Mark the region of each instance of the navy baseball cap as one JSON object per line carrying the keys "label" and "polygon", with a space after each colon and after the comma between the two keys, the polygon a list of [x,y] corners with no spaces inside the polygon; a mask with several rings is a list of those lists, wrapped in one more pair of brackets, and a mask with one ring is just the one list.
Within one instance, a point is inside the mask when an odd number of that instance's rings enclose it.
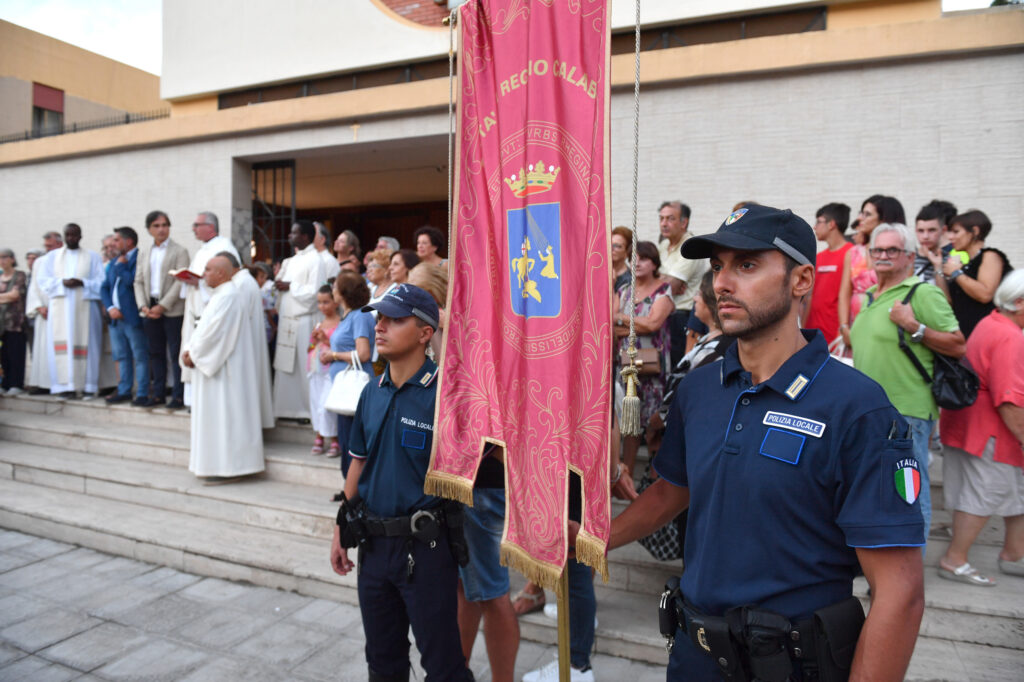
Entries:
{"label": "navy baseball cap", "polygon": [[681,253],[686,259],[710,258],[714,246],[747,251],[778,250],[803,265],[816,263],[816,239],[812,228],[807,222],[788,209],[783,210],[754,204],[750,204],[731,213],[713,234],[691,237],[682,244]]}
{"label": "navy baseball cap", "polygon": [[391,318],[398,318],[414,316],[430,325],[436,332],[439,322],[439,310],[437,304],[432,296],[421,288],[410,284],[400,284],[393,288],[379,300],[362,308],[363,313],[375,310]]}

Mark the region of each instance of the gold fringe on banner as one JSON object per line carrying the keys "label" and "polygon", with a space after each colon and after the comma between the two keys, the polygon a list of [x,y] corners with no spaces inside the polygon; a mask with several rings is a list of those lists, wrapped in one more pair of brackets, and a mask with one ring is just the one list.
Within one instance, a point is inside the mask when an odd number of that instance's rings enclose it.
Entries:
{"label": "gold fringe on banner", "polygon": [[438,496],[457,501],[469,507],[473,507],[473,481],[452,474],[435,471],[429,471],[426,476],[424,486],[424,492],[431,495]]}
{"label": "gold fringe on banner", "polygon": [[609,577],[605,542],[581,529],[577,536],[575,546],[576,560],[591,567],[601,575],[604,583],[609,582]]}
{"label": "gold fringe on banner", "polygon": [[519,572],[530,581],[543,588],[555,592],[556,596],[561,596],[562,591],[560,578],[562,571],[556,566],[538,561],[532,557],[521,548],[511,543],[501,542],[500,563]]}

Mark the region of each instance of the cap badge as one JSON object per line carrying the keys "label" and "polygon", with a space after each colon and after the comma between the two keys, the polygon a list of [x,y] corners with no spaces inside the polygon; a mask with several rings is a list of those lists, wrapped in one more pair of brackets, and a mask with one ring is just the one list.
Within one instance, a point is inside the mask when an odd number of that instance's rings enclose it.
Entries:
{"label": "cap badge", "polygon": [[725,222],[725,225],[730,225],[732,224],[741,218],[748,212],[748,208],[742,208],[735,211],[729,215]]}

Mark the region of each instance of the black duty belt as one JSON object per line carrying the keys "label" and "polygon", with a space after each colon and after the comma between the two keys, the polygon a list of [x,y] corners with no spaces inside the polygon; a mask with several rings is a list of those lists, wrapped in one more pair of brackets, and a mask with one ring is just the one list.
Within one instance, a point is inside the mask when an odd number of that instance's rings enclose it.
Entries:
{"label": "black duty belt", "polygon": [[412,537],[428,543],[432,542],[439,534],[440,528],[445,525],[445,518],[444,509],[436,507],[431,509],[419,510],[408,516],[396,517],[368,517],[364,520],[366,531],[369,536],[400,537]]}

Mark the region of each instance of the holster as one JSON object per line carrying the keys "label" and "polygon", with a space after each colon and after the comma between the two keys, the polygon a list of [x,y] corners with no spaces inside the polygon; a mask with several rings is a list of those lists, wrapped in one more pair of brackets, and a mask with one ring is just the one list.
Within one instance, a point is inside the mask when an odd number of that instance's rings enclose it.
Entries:
{"label": "holster", "polygon": [[715,659],[723,677],[731,682],[748,682],[748,677],[742,664],[743,660],[740,649],[730,633],[730,626],[726,617],[709,616],[702,614],[685,601],[683,608],[687,633],[694,645],[699,650]]}
{"label": "holster", "polygon": [[360,497],[351,503],[342,492],[341,501],[336,518],[336,522],[339,528],[340,545],[345,548],[354,548],[367,540],[369,536],[366,529],[365,520],[365,503]]}
{"label": "holster", "polygon": [[865,619],[863,608],[859,600],[855,596],[818,610],[814,612],[816,660],[819,680],[823,682],[845,682],[849,677],[856,648]]}
{"label": "holster", "polygon": [[453,557],[457,564],[463,567],[469,563],[469,552],[464,529],[464,521],[465,517],[464,508],[461,503],[449,501],[445,507],[445,517],[449,547]]}
{"label": "holster", "polygon": [[737,639],[745,644],[750,676],[757,680],[767,682],[787,682],[794,669],[787,646],[787,642],[792,627],[789,619],[775,612],[754,607],[747,606],[734,609],[725,615],[737,632]]}

